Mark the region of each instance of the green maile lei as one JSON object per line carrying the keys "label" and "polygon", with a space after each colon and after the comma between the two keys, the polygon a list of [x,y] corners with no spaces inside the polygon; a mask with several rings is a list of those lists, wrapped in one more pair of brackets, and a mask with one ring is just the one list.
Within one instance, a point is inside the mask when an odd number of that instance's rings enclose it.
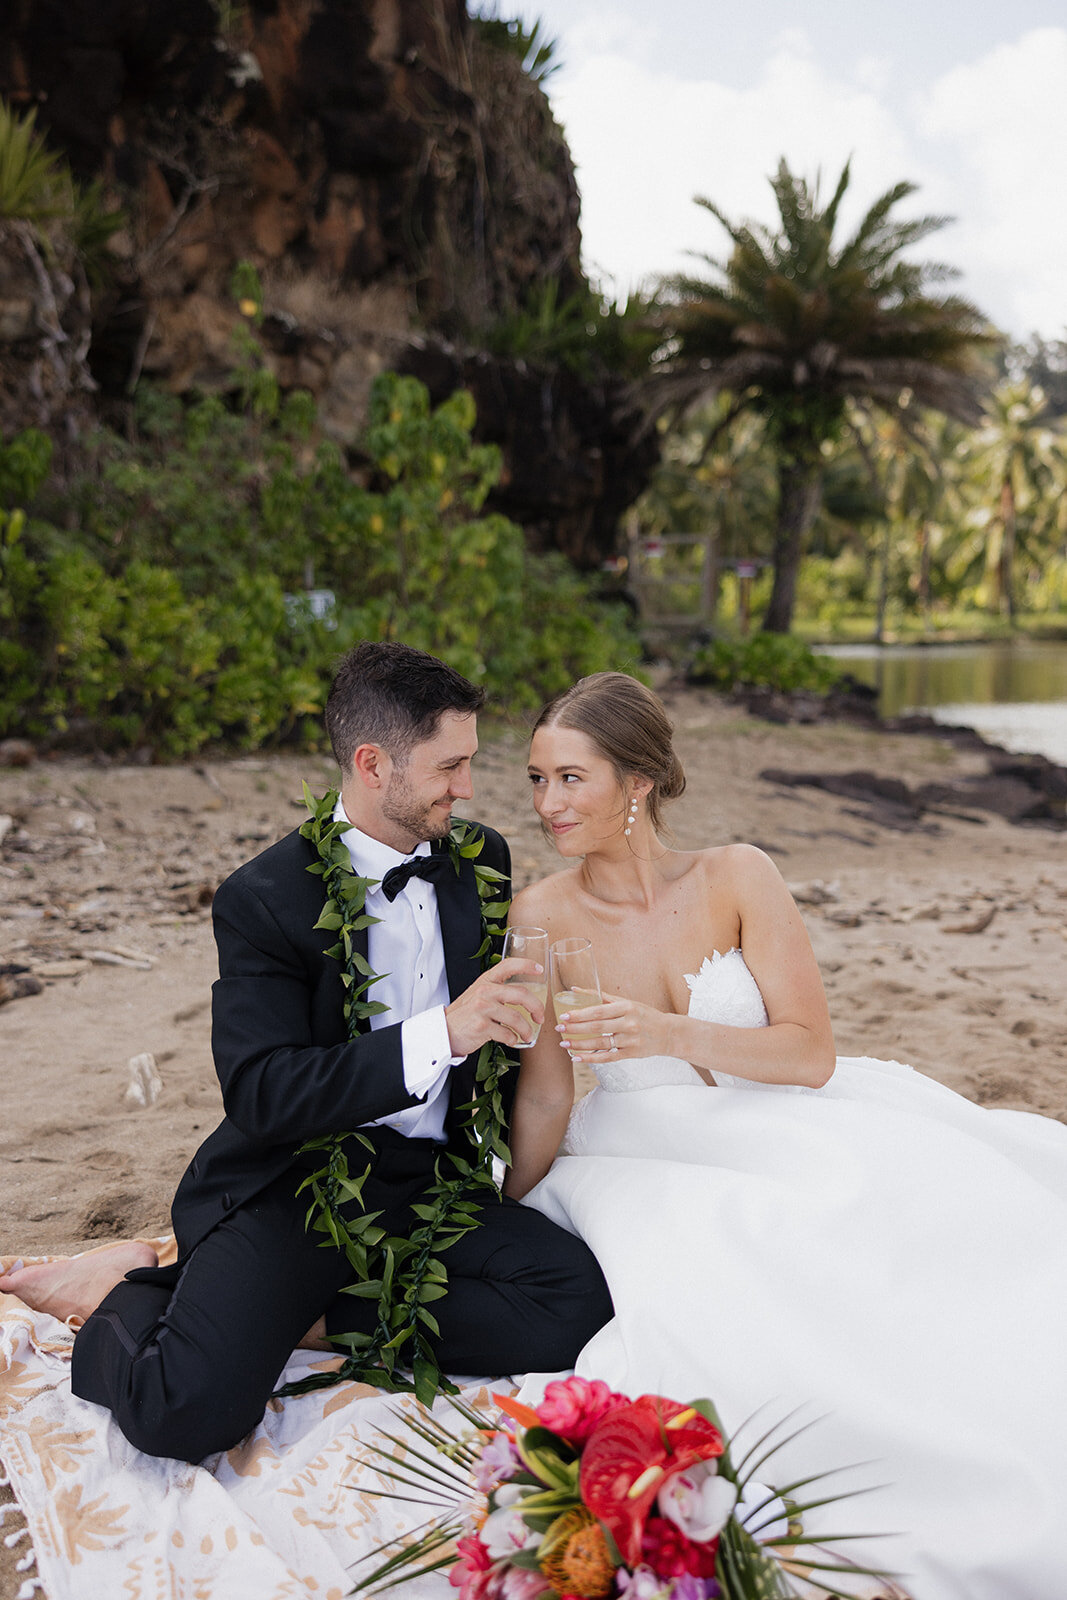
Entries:
{"label": "green maile lei", "polygon": [[[357,1142],[373,1153],[374,1143],[363,1132],[338,1133],[305,1142],[296,1155],[321,1154],[322,1164],[301,1183],[298,1193],[311,1192],[305,1225],[326,1235],[323,1244],[343,1251],[353,1269],[353,1281],[343,1292],[377,1302],[377,1322],[372,1334],[348,1333],[331,1339],[348,1352],[339,1369],[283,1386],[279,1395],[297,1394],[345,1380],[363,1381],[389,1391],[410,1391],[428,1406],[438,1392],[457,1392],[440,1370],[432,1340],[441,1332],[430,1306],[447,1293],[447,1272],[440,1256],[459,1238],[478,1225],[478,1205],[499,1195],[492,1171],[494,1158],[510,1162],[500,1083],[511,1065],[504,1046],[489,1040],[478,1053],[473,1099],[464,1107],[465,1150],[445,1149],[435,1163],[433,1181],[413,1208],[415,1224],[405,1236],[390,1236],[376,1223],[381,1212],[359,1212],[346,1218],[341,1207],[352,1200],[359,1205],[371,1165],[353,1177],[346,1152]],[[317,800],[304,784],[304,796],[310,815],[299,831],[314,847],[318,857],[306,870],[323,878],[326,903],[315,927],[338,936],[326,954],[342,962],[347,1037],[358,1037],[363,1022],[389,1008],[367,996],[380,978],[356,947],[356,935],[381,920],[365,912],[366,890],[380,881],[356,875],[344,837],[351,824],[335,818],[337,789]],[[467,822],[454,823],[446,844],[457,876],[466,861],[473,865],[480,905],[482,940],[476,955],[486,969],[498,960],[497,942],[502,936],[510,901],[499,897],[505,875],[477,861],[485,843],[483,831]]]}

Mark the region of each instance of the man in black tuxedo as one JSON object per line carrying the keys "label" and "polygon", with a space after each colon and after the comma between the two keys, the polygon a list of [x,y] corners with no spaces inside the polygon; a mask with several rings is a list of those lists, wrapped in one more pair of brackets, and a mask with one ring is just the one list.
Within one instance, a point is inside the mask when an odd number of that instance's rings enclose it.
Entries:
{"label": "man in black tuxedo", "polygon": [[[363,644],[344,657],[327,702],[326,721],[343,779],[336,817],[353,825],[343,836],[358,875],[381,881],[367,892],[366,912],[382,920],[363,932],[370,968],[383,976],[372,992],[390,1008],[348,1039],[341,963],[325,953],[335,936],[314,928],[325,902],[322,878],[306,870],[318,859],[313,846],[296,831],[241,868],[219,888],[213,907],[220,975],[213,992],[213,1049],[226,1115],[181,1179],[172,1210],[179,1260],[161,1269],[145,1246],[127,1245],[59,1267],[29,1267],[9,1276],[4,1285],[39,1309],[90,1314],[74,1340],[73,1391],[110,1409],[129,1440],[147,1453],[194,1461],[234,1445],[259,1421],[292,1349],[299,1344],[330,1350],[330,1335],[372,1329],[375,1304],[343,1293],[352,1271],[343,1253],[304,1226],[308,1197],[296,1195],[309,1161],[295,1154],[305,1140],[359,1129],[375,1150],[351,1140],[351,1171],[372,1168],[358,1203],[389,1233],[403,1233],[444,1145],[457,1136],[455,1108],[471,1100],[476,1052],[490,1038],[513,1046],[544,1013],[533,991],[505,980],[537,973],[533,963],[512,959],[481,971],[481,915],[472,862],[456,876],[445,847],[455,801],[469,799],[481,691],[434,657],[397,644]],[[566,1367],[612,1311],[603,1275],[586,1246],[536,1212],[506,1198],[481,1206],[479,1225],[447,1249],[448,1294],[433,1308],[441,1329],[436,1351],[443,1372],[489,1376]],[[507,875],[511,866],[505,840],[487,828],[481,861]],[[387,874],[413,856],[432,877]],[[438,856],[448,871],[424,868]]]}

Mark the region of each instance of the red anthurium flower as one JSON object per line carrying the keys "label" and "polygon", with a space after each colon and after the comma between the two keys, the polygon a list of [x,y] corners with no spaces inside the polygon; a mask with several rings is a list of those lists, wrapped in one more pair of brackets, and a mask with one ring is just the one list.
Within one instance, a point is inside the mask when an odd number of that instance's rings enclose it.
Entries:
{"label": "red anthurium flower", "polygon": [[583,1502],[610,1531],[626,1564],[632,1567],[641,1561],[643,1528],[663,1483],[679,1471],[722,1454],[723,1440],[718,1430],[693,1408],[659,1396],[645,1395],[608,1413],[593,1429],[581,1454],[580,1489]]}

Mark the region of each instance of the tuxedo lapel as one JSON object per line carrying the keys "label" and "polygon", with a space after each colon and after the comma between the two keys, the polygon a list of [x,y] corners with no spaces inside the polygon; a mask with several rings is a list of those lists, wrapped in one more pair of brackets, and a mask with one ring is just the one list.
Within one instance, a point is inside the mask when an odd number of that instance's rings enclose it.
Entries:
{"label": "tuxedo lapel", "polygon": [[482,941],[480,905],[474,872],[469,863],[464,862],[458,876],[451,870],[436,884],[437,900],[450,998],[454,999],[468,988],[481,971],[481,963],[476,954]]}
{"label": "tuxedo lapel", "polygon": [[[479,897],[473,867],[464,860],[458,876],[453,872],[448,873],[436,884],[438,909],[450,998],[457,998],[479,975],[483,967],[477,954],[482,938]],[[452,1110],[469,1102],[474,1092],[474,1075],[475,1055],[451,1071],[450,1100]],[[454,1119],[451,1115],[448,1120],[454,1127]]]}

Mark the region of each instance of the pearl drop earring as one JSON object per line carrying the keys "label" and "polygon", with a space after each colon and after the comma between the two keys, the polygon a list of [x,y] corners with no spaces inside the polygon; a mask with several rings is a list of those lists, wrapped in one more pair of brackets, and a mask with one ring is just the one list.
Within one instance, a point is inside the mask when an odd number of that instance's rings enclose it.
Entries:
{"label": "pearl drop earring", "polygon": [[638,809],[638,800],[634,796],[630,806],[627,824],[624,829],[624,836],[629,838],[633,826],[636,820]]}

